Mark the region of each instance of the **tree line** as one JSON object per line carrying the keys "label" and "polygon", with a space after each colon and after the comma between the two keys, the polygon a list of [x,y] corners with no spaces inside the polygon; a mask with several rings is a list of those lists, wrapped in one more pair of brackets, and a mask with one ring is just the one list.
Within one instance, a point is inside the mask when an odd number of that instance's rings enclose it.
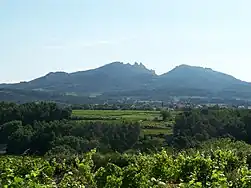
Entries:
{"label": "tree line", "polygon": [[[96,148],[98,152],[105,153],[112,153],[117,152],[121,153],[128,152],[154,152],[159,151],[163,147],[175,150],[180,149],[196,147],[205,141],[217,138],[228,138],[243,141],[251,145],[251,111],[243,109],[221,109],[217,107],[200,109],[187,109],[175,116],[175,121],[173,127],[173,135],[167,135],[163,134],[155,135],[142,135],[142,128],[139,122],[115,121],[85,121],[72,119],[72,110],[67,107],[61,107],[53,103],[47,103],[43,102],[35,103],[18,104],[2,102],[0,104],[0,151],[4,149],[9,154],[13,154],[18,155],[26,153],[40,155],[44,155],[63,154],[67,155],[84,153]],[[163,119],[167,118],[171,115],[165,111],[160,111]]]}
{"label": "tree line", "polygon": [[19,155],[27,152],[31,154],[42,155],[49,153],[67,153],[65,154],[83,153],[95,148],[102,152],[123,152],[134,147],[139,140],[140,132],[140,126],[138,123],[128,122],[124,122],[106,123],[101,121],[97,122],[87,121],[75,121],[71,120],[71,109],[67,108],[61,108],[53,103],[28,103],[19,105],[11,103],[0,103],[0,145],[6,145],[6,154],[12,154]]}
{"label": "tree line", "polygon": [[251,144],[251,111],[246,109],[231,109],[209,108],[202,109],[193,109],[187,110],[183,112],[176,116],[175,123],[173,129],[173,134],[172,145],[177,148],[185,148],[194,147],[204,141],[216,138],[220,138],[225,137],[237,140],[245,141],[247,143]]}

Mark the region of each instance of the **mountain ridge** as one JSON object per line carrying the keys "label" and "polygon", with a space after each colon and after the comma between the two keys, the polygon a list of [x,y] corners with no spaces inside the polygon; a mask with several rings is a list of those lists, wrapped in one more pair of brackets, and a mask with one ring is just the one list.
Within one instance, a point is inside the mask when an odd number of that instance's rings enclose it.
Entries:
{"label": "mountain ridge", "polygon": [[53,92],[64,94],[74,93],[74,95],[89,96],[94,93],[101,95],[107,93],[123,92],[129,94],[141,93],[141,95],[149,95],[150,99],[156,93],[163,93],[160,95],[173,95],[175,96],[188,94],[192,96],[196,96],[208,94],[217,96],[222,94],[236,98],[245,96],[246,98],[251,97],[251,83],[240,80],[230,75],[216,71],[210,68],[206,68],[197,66],[193,66],[182,64],[163,74],[157,75],[154,70],[148,69],[143,63],[126,64],[117,61],[94,69],[69,73],[60,71],[56,72],[51,72],[43,76],[27,82],[12,84],[0,84],[0,88],[40,91]]}
{"label": "mountain ridge", "polygon": [[[69,72],[61,71],[53,71],[48,73],[43,76],[39,77],[39,78],[47,76],[50,76],[55,74],[59,75],[60,74],[69,75],[79,73],[87,72],[91,71],[105,67],[117,64],[135,66],[142,66],[149,71],[150,71],[154,74],[158,76],[162,76],[178,68],[193,68],[200,69],[211,70],[215,72],[230,76],[231,76],[239,80],[247,83],[251,83],[251,82],[239,79],[227,73],[224,73],[213,69],[208,67],[198,66],[194,66],[186,64],[181,64],[174,67],[168,71],[164,73],[159,74],[158,75],[154,69],[148,69],[144,64],[135,62],[134,64],[119,62],[120,61],[117,61],[110,63],[102,65],[102,66],[95,68],[93,68],[85,70]],[[26,83],[38,79],[37,78],[27,81],[22,81],[14,83],[0,83],[0,85],[11,85],[23,83]]]}
{"label": "mountain ridge", "polygon": [[48,91],[71,92],[73,91],[77,93],[103,92],[105,91],[130,89],[144,88],[145,83],[151,82],[152,78],[153,77],[157,76],[153,70],[147,69],[141,62],[140,64],[136,63],[133,65],[129,64],[125,64],[121,62],[114,62],[97,68],[83,71],[79,71],[71,73],[61,72],[53,72],[46,74],[46,75],[27,82],[12,84],[8,84],[0,85],[1,88],[5,87],[9,88],[22,89],[41,90]]}

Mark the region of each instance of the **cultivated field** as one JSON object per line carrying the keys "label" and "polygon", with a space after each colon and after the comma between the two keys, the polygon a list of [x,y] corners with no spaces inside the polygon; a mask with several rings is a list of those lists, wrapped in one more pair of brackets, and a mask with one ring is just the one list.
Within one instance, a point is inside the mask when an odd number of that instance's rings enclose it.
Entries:
{"label": "cultivated field", "polygon": [[104,121],[108,122],[125,121],[129,121],[138,122],[141,124],[142,128],[142,134],[145,135],[169,134],[171,134],[172,130],[173,120],[175,116],[175,113],[172,113],[172,117],[166,121],[163,121],[161,115],[160,111],[144,111],[122,110],[74,110],[73,112],[73,116],[78,117],[79,117],[83,120],[80,121]]}
{"label": "cultivated field", "polygon": [[99,118],[106,117],[119,119],[130,120],[136,120],[151,121],[155,119],[156,118],[160,117],[160,112],[158,111],[141,111],[123,110],[74,110],[73,113],[73,115],[81,117]]}

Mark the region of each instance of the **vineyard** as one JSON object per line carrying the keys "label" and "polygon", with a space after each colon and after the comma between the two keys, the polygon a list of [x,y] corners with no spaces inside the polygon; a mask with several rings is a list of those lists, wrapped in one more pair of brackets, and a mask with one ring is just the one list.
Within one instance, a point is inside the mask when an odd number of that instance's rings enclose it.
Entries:
{"label": "vineyard", "polygon": [[247,156],[242,155],[234,150],[216,150],[208,152],[197,152],[188,154],[184,152],[179,153],[175,155],[171,155],[164,151],[155,154],[147,155],[140,154],[136,155],[122,154],[119,160],[113,161],[108,161],[105,166],[97,168],[96,164],[93,160],[96,154],[95,149],[81,157],[72,158],[67,160],[61,160],[30,157],[18,157],[4,156],[0,158],[0,183],[1,187],[19,187],[52,188],[56,187],[65,188],[71,187],[106,188],[155,188],[168,187],[172,188],[177,187],[236,187],[241,187],[246,188],[251,187],[251,171],[248,169]]}
{"label": "vineyard", "polygon": [[251,187],[251,111],[239,109],[223,109],[215,107],[210,108],[185,110],[180,112],[158,111],[128,111],[90,110],[72,111],[69,107],[63,108],[53,103],[36,103],[16,104],[2,102],[0,108],[0,187],[9,188],[66,188],[70,187],[75,188],[170,188],[180,187],[187,188],[211,187],[216,188],[220,187],[245,188]]}
{"label": "vineyard", "polygon": [[140,122],[141,128],[142,126],[142,130],[141,134],[144,135],[149,135],[168,134],[168,135],[172,134],[172,125],[174,124],[173,119],[175,119],[175,114],[176,116],[177,112],[173,112],[170,114],[171,116],[168,120],[164,121],[162,121],[161,112],[159,111],[146,111],[126,110],[74,110],[72,114],[73,116],[82,119],[82,121],[91,121],[95,122],[99,121],[112,123],[115,122],[127,121],[136,122]]}

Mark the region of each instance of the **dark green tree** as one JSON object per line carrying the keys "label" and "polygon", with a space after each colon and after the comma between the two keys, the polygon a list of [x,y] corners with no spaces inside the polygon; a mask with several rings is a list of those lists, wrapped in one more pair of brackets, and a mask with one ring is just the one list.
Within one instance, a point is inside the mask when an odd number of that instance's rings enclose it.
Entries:
{"label": "dark green tree", "polygon": [[171,113],[170,112],[166,110],[163,110],[159,113],[161,113],[161,118],[162,116],[163,121],[165,121],[169,118],[171,117]]}

